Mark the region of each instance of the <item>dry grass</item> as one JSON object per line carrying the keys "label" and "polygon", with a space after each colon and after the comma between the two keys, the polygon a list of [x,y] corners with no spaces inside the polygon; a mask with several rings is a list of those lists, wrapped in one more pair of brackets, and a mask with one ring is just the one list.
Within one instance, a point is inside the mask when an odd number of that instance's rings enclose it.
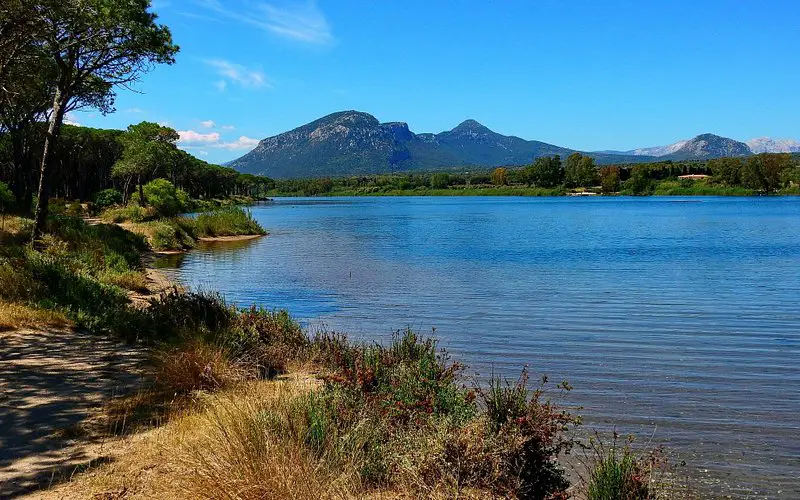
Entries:
{"label": "dry grass", "polygon": [[176,347],[156,354],[156,381],[163,387],[175,393],[183,394],[199,390],[215,390],[231,386],[235,383],[254,378],[258,375],[256,367],[251,367],[248,363],[232,360],[225,350],[199,341],[191,341]]}
{"label": "dry grass", "polygon": [[0,331],[5,330],[10,330],[22,328],[38,328],[55,327],[60,328],[72,326],[72,322],[61,312],[44,309],[40,309],[25,305],[0,301]]}

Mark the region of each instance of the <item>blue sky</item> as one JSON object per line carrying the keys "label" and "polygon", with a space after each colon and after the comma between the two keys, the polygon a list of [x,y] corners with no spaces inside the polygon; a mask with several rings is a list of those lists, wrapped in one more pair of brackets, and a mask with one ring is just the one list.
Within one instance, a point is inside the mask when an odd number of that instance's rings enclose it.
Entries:
{"label": "blue sky", "polygon": [[122,128],[143,120],[165,123],[181,132],[183,148],[210,162],[223,162],[244,154],[262,138],[280,133],[332,112],[349,109],[369,112],[382,121],[406,121],[414,132],[440,132],[472,117],[497,132],[583,150],[624,149],[665,144],[709,132],[743,140],[763,136],[800,139],[800,2],[796,1],[509,1],[364,1],[156,0],[152,8],[169,27],[181,49],[176,65],[154,69],[135,86],[139,93],[120,90],[115,113],[104,117],[91,111],[72,114],[70,120],[92,127]]}

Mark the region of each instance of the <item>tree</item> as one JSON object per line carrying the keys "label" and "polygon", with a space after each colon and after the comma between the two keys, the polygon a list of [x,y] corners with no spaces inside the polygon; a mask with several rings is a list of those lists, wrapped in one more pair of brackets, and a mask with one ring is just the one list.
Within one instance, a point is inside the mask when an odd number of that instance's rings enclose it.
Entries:
{"label": "tree", "polygon": [[430,187],[433,189],[444,189],[448,187],[450,183],[450,176],[446,173],[436,173],[431,176],[430,183]]}
{"label": "tree", "polygon": [[2,223],[0,226],[0,230],[4,229],[5,215],[8,208],[13,205],[14,198],[13,194],[9,188],[4,182],[0,182],[0,214],[2,214]]}
{"label": "tree", "polygon": [[587,187],[596,186],[598,179],[597,169],[593,158],[576,153],[572,153],[567,159],[565,169],[565,178],[566,184],[570,187]]}
{"label": "tree", "polygon": [[182,190],[175,187],[172,183],[162,177],[151,181],[144,186],[143,191],[148,203],[161,215],[166,216],[173,216],[188,209],[189,199],[187,194]]}
{"label": "tree", "polygon": [[173,129],[150,122],[145,121],[128,127],[127,131],[121,139],[124,149],[121,159],[114,165],[112,173],[115,177],[122,179],[124,183],[123,194],[127,200],[130,184],[135,177],[139,188],[140,205],[145,206],[147,201],[142,187],[145,180],[156,176],[159,171],[165,171],[180,160],[180,156],[177,152],[176,143],[179,137],[178,133]]}
{"label": "tree", "polygon": [[603,194],[609,194],[618,192],[620,187],[620,167],[612,166],[600,168],[599,172],[600,182]]}
{"label": "tree", "polygon": [[526,179],[528,184],[532,184],[538,187],[551,188],[562,184],[564,180],[564,170],[562,166],[560,156],[557,155],[553,157],[541,157],[536,159],[533,164],[525,168],[526,174]]}
{"label": "tree", "polygon": [[739,185],[741,181],[740,176],[743,166],[743,161],[739,158],[719,158],[709,160],[707,165],[711,172],[714,181],[730,186]]}
{"label": "tree", "polygon": [[110,110],[114,95],[113,86],[127,86],[157,63],[173,64],[178,47],[172,43],[171,33],[167,27],[156,23],[156,15],[148,11],[150,0],[47,0],[36,3],[43,5],[35,19],[42,33],[35,40],[56,66],[56,85],[42,154],[37,204],[35,212],[32,238],[35,242],[42,232],[48,211],[49,183],[48,177],[54,149],[58,142],[65,114],[76,97],[87,93],[95,96],[95,104],[103,110]]}
{"label": "tree", "polygon": [[508,185],[508,171],[505,167],[501,167],[493,170],[491,177],[491,183],[497,186]]}
{"label": "tree", "polygon": [[625,182],[624,187],[626,190],[630,190],[632,193],[637,195],[646,194],[650,191],[652,184],[648,174],[648,170],[645,166],[637,165],[632,169],[630,178]]}

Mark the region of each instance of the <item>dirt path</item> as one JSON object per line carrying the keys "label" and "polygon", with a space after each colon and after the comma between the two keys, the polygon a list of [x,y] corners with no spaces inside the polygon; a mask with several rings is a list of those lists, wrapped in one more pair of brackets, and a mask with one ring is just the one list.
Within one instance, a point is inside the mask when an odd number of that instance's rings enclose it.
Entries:
{"label": "dirt path", "polygon": [[0,332],[0,498],[10,497],[32,488],[45,486],[93,460],[102,459],[104,450],[103,436],[109,433],[96,428],[99,424],[94,420],[108,401],[139,386],[141,382],[146,356],[144,349],[123,344],[118,341],[70,330],[37,331],[31,330]]}

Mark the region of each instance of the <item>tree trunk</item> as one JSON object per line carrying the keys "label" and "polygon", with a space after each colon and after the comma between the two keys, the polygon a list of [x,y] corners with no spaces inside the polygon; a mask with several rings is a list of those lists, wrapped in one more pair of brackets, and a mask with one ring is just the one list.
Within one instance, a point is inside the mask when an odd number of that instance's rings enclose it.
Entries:
{"label": "tree trunk", "polygon": [[139,177],[139,186],[140,206],[145,208],[146,204],[146,203],[143,191],[143,185],[142,180],[140,175]]}
{"label": "tree trunk", "polygon": [[67,102],[69,98],[68,94],[59,87],[54,94],[53,108],[45,138],[41,162],[37,203],[34,215],[34,223],[31,241],[34,246],[43,233],[49,209],[49,174],[53,156],[52,151],[55,147],[59,136]]}
{"label": "tree trunk", "polygon": [[[24,206],[25,193],[27,189],[27,174],[25,170],[28,166],[24,160],[24,129],[22,130],[15,130],[11,132],[12,143],[13,147],[14,167],[14,192],[16,200],[16,204],[17,210],[21,212]],[[26,213],[30,208],[29,206],[25,208]]]}

